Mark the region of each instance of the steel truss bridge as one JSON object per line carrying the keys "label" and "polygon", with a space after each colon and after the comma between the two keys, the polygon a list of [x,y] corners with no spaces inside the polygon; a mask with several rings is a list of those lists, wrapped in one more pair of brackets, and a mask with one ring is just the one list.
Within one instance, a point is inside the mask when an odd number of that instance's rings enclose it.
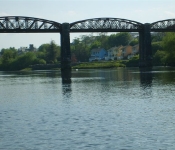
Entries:
{"label": "steel truss bridge", "polygon": [[0,17],[0,33],[60,33],[61,37],[61,57],[62,67],[63,69],[69,67],[70,65],[71,52],[70,51],[70,33],[81,32],[139,32],[139,47],[140,59],[139,66],[142,67],[147,67],[152,66],[152,61],[151,38],[151,32],[175,32],[175,19],[171,19],[163,20],[151,23],[147,23],[143,24],[142,23],[126,19],[116,18],[96,18],[83,20],[71,23],[60,23],[53,21],[38,18],[19,16],[6,16],[4,17]]}

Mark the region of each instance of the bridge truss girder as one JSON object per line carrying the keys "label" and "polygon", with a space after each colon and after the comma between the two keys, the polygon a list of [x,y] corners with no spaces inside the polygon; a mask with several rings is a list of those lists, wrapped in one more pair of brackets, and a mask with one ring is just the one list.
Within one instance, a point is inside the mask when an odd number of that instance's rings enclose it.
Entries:
{"label": "bridge truss girder", "polygon": [[151,31],[154,32],[175,32],[175,19],[166,19],[168,20],[163,20],[155,22],[151,24]]}
{"label": "bridge truss girder", "polygon": [[70,32],[139,32],[142,28],[142,24],[138,22],[130,20],[117,18],[96,18],[92,19],[83,20],[75,22],[74,22],[70,24]]}
{"label": "bridge truss girder", "polygon": [[15,16],[8,16],[6,17],[0,17],[0,33],[39,33],[60,32],[61,24],[56,22],[43,19],[35,18],[31,17]]}

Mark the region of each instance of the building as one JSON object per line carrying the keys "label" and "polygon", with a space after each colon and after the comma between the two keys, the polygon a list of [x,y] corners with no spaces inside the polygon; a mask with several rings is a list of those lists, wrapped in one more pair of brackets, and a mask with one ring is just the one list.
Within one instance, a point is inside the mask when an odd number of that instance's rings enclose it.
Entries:
{"label": "building", "polygon": [[122,47],[124,46],[121,46],[117,47],[113,47],[108,50],[108,53],[106,57],[105,56],[105,60],[117,60],[115,59],[119,60],[123,58],[122,53]]}
{"label": "building", "polygon": [[135,55],[139,53],[139,46],[138,44],[134,46],[126,45],[128,46],[123,46],[113,47],[108,50],[108,53],[106,57],[105,56],[105,60],[116,60],[129,59],[133,57]]}
{"label": "building", "polygon": [[32,43],[31,45],[30,43],[29,48],[27,47],[20,47],[18,50],[18,54],[26,53],[27,52],[36,51],[37,50]]}
{"label": "building", "polygon": [[138,44],[132,47],[132,54],[135,55],[139,53],[139,44]]}
{"label": "building", "polygon": [[128,59],[128,55],[131,55],[132,53],[132,46],[128,45],[123,47],[122,46],[122,51],[123,59]]}
{"label": "building", "polygon": [[91,55],[89,59],[90,63],[92,61],[96,61],[105,60],[105,58],[107,55],[107,51],[103,48],[96,48],[91,50]]}
{"label": "building", "polygon": [[127,56],[128,58],[129,59],[133,57],[138,54],[139,54],[139,44],[138,44],[134,46],[132,46],[132,50],[131,54],[130,54]]}
{"label": "building", "polygon": [[26,52],[27,51],[27,47],[20,47],[18,50],[18,54],[21,54]]}
{"label": "building", "polygon": [[26,50],[31,51],[36,51],[36,49],[33,44],[30,44],[28,49]]}

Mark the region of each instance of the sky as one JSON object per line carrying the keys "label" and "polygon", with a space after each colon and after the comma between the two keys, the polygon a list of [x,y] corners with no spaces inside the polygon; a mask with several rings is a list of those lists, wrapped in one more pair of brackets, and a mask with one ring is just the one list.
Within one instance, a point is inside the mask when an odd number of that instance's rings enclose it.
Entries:
{"label": "sky", "polygon": [[[55,21],[61,23],[67,22],[70,23],[82,20],[94,18],[101,18],[105,17],[116,18],[120,18],[127,19],[143,23],[152,23],[161,20],[170,19],[175,18],[175,0],[0,0],[0,17],[7,16],[23,16],[39,18]],[[37,48],[42,44],[46,43],[50,43],[51,40],[54,40],[56,44],[60,45],[60,33],[0,33],[0,50],[3,48],[15,47],[17,49],[21,47],[28,47],[31,43]],[[70,35],[71,43],[74,38],[80,37],[81,35],[85,35],[85,33],[71,33]]]}

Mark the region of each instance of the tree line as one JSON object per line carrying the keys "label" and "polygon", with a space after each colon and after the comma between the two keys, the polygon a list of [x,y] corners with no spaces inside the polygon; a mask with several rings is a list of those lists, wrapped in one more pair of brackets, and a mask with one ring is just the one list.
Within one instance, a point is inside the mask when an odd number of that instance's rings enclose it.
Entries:
{"label": "tree line", "polygon": [[167,33],[160,33],[158,34],[159,36],[154,37],[152,44],[153,54],[153,63],[154,65],[165,66],[175,66],[175,33],[173,32],[169,32]]}
{"label": "tree line", "polygon": [[[0,70],[20,70],[29,67],[30,65],[41,64],[59,64],[60,62],[61,49],[59,45],[57,45],[53,40],[49,43],[40,45],[37,51],[30,51],[25,53],[19,54],[18,53],[17,49],[14,48],[2,49],[0,53]],[[139,41],[138,37],[132,37],[130,33],[118,33],[109,35],[106,33],[99,33],[99,34],[95,36],[92,34],[87,35],[83,35],[74,39],[71,44],[72,61],[75,62],[87,62],[89,59],[91,51],[93,48],[97,48],[99,47],[103,48],[107,50],[112,47],[117,46],[123,45],[123,46],[127,45],[131,45],[131,46],[135,45],[139,43]],[[156,33],[152,35],[152,42],[153,60],[153,64],[156,65],[166,65],[175,66],[175,33],[171,32],[173,33]]]}
{"label": "tree line", "polygon": [[54,41],[52,41],[48,44],[43,44],[39,47],[37,51],[30,51],[20,54],[19,55],[17,49],[13,48],[3,49],[1,50],[0,65],[0,70],[12,70],[10,71],[16,70],[20,70],[29,67],[30,65],[41,64],[54,64],[59,62],[60,60],[60,46],[56,45]]}
{"label": "tree line", "polygon": [[73,56],[76,56],[76,60],[82,62],[86,62],[89,60],[90,54],[92,49],[101,47],[107,50],[112,47],[117,46],[119,46],[124,45],[122,46],[128,45],[132,45],[138,44],[138,38],[133,38],[130,33],[119,33],[108,35],[106,34],[108,33],[100,33],[96,36],[95,36],[92,34],[87,35],[83,35],[77,38],[75,38],[71,44],[71,54],[72,52]]}

